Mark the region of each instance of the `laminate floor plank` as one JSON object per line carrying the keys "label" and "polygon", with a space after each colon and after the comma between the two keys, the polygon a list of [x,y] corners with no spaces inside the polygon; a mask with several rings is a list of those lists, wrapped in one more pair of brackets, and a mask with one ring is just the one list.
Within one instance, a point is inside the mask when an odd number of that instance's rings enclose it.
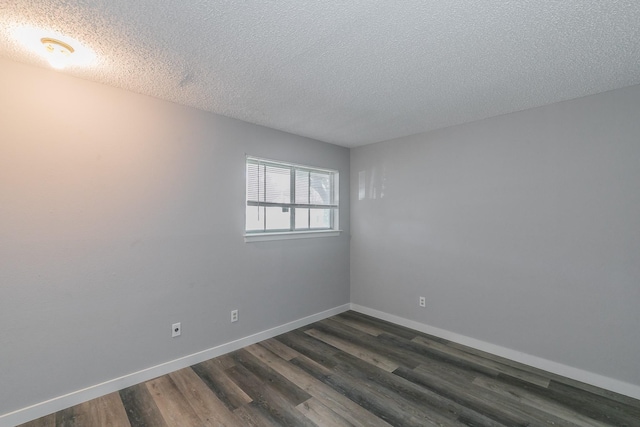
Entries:
{"label": "laminate floor plank", "polygon": [[328,358],[340,350],[334,347],[312,337],[301,331],[295,330],[276,337],[274,338],[299,353],[317,361],[326,361],[326,363],[330,363]]}
{"label": "laminate floor plank", "polygon": [[[360,427],[381,425],[388,426],[385,422],[357,404],[336,390],[328,386],[298,367],[293,364],[285,362],[265,348],[261,348],[261,345],[255,345],[247,348],[248,351],[285,377],[291,381],[297,384],[317,400],[334,411],[352,425]],[[301,355],[300,358],[306,357]]]}
{"label": "laminate floor plank", "polygon": [[319,426],[328,427],[350,427],[355,426],[349,422],[315,398],[312,398],[299,404],[296,408],[307,418],[315,423]]}
{"label": "laminate floor plank", "polygon": [[170,427],[198,427],[203,423],[176,385],[171,376],[165,375],[145,383],[166,423]]}
{"label": "laminate floor plank", "polygon": [[591,418],[578,413],[570,408],[557,403],[551,400],[543,398],[520,388],[514,387],[496,380],[484,377],[478,377],[473,382],[474,384],[513,400],[531,407],[541,409],[546,412],[552,414],[577,426],[582,427],[605,427],[605,424]]}
{"label": "laminate floor plank", "polygon": [[260,346],[261,345],[280,357],[288,361],[294,358],[299,356],[298,352],[283,344],[279,341],[273,338],[260,342]]}
{"label": "laminate floor plank", "polygon": [[443,338],[438,337],[415,330],[398,325],[392,323],[384,320],[378,319],[374,317],[352,311],[347,311],[336,316],[338,317],[342,317],[370,325],[391,334],[399,336],[404,338],[410,340],[417,336],[419,336],[445,344],[449,343],[449,341]]}
{"label": "laminate floor plank", "polygon": [[563,384],[552,384],[547,388],[540,387],[511,377],[500,377],[503,381],[538,395],[545,399],[555,401],[571,408],[576,411],[596,420],[613,425],[620,426],[640,426],[640,411],[632,407],[597,396]]}
{"label": "laminate floor plank", "polygon": [[191,368],[185,368],[169,374],[178,389],[186,399],[202,422],[203,426],[235,426],[240,424],[240,419],[233,414],[224,403],[221,402],[215,394],[197,375]]}
{"label": "laminate floor plank", "polygon": [[385,333],[379,336],[378,339],[382,344],[400,349],[410,353],[412,352],[423,360],[432,361],[438,361],[449,365],[453,367],[473,373],[481,374],[494,377],[500,374],[493,369],[486,367],[443,351],[438,350],[422,345],[411,340],[404,339],[398,336]]}
{"label": "laminate floor plank", "polygon": [[304,417],[290,402],[267,383],[264,382],[258,377],[242,365],[238,365],[228,369],[227,374],[253,399],[252,406],[269,419],[275,421],[274,425],[287,426],[318,427],[310,420]]}
{"label": "laminate floor plank", "polygon": [[341,353],[334,356],[337,360],[336,367],[342,372],[368,385],[372,386],[389,400],[389,403],[405,407],[416,416],[421,416],[438,425],[466,425],[458,420],[463,413],[466,420],[473,420],[475,425],[496,426],[500,424],[462,406],[444,397],[417,385],[397,375],[379,369],[348,354]]}
{"label": "laminate floor plank", "polygon": [[583,391],[589,394],[600,396],[607,399],[621,403],[625,405],[640,409],[640,400],[623,395],[604,389],[588,384],[582,383],[578,381],[552,373],[498,356],[454,342],[448,342],[446,346],[468,353],[476,355],[489,360],[540,376],[548,378],[550,383],[563,384]]}
{"label": "laminate floor plank", "polygon": [[278,420],[274,418],[267,412],[262,409],[252,401],[252,402],[244,406],[238,408],[233,412],[242,422],[241,426],[245,427],[272,427],[278,425]]}
{"label": "laminate floor plank", "polygon": [[394,373],[416,384],[426,387],[434,392],[454,401],[500,423],[510,426],[551,425],[556,421],[560,421],[557,417],[524,408],[499,397],[493,393],[470,385],[444,381],[440,378],[423,371],[418,368],[414,370],[399,368]]}
{"label": "laminate floor plank", "polygon": [[168,427],[151,394],[143,382],[119,391],[119,395],[122,401],[128,418],[130,423],[131,427],[152,427],[156,426],[163,427]]}
{"label": "laminate floor plank", "polygon": [[[413,368],[417,366],[421,363],[421,359],[413,352],[408,352],[396,346],[389,346],[383,345],[378,337],[388,333],[382,332],[377,336],[371,336],[352,327],[330,319],[326,319],[322,321],[314,323],[314,330],[316,330],[349,342],[377,355],[383,356],[395,364]],[[306,331],[307,335],[310,332]]]}
{"label": "laminate floor plank", "polygon": [[415,337],[412,341],[429,348],[437,350],[444,353],[447,353],[467,362],[488,368],[494,370],[496,374],[501,373],[507,375],[544,387],[548,387],[550,380],[539,375],[526,371],[521,370],[508,365],[484,358],[458,350],[452,349],[446,345],[428,340],[422,337]]}
{"label": "laminate floor plank", "polygon": [[86,402],[70,408],[65,409],[57,413],[56,418],[56,427],[78,427],[88,425],[86,417],[87,417],[86,410]]}
{"label": "laminate floor plank", "polygon": [[351,327],[355,329],[368,334],[372,336],[377,336],[384,332],[383,330],[373,326],[363,323],[359,322],[343,317],[337,316],[330,318],[335,321]]}
{"label": "laminate floor plank", "polygon": [[371,364],[389,372],[391,372],[400,366],[393,361],[385,357],[370,351],[353,343],[319,331],[315,329],[306,330],[305,333],[330,345],[355,356]]}
{"label": "laminate floor plank", "polygon": [[410,329],[388,323],[372,317],[350,311],[342,313],[337,316],[360,324],[369,326],[401,337],[410,340],[417,336],[418,332]]}
{"label": "laminate floor plank", "polygon": [[440,338],[355,312],[351,311],[312,323],[264,341],[224,355],[74,406],[24,424],[19,427],[174,427],[211,426],[244,427],[315,426],[342,427],[440,426],[513,427],[517,426],[592,427],[622,426],[640,427],[640,401]]}
{"label": "laminate floor plank", "polygon": [[91,425],[97,425],[109,427],[130,427],[130,423],[127,416],[125,409],[118,393],[114,392],[95,399],[89,402],[91,415],[88,424]]}
{"label": "laminate floor plank", "polygon": [[336,372],[313,361],[304,356],[292,360],[291,362],[319,380],[328,385],[378,417],[395,426],[434,426],[439,424],[430,421],[426,415],[417,417],[411,407],[403,402],[385,395],[378,389],[370,383],[359,381],[343,372]]}
{"label": "laminate floor plank", "polygon": [[[237,384],[230,379],[220,365],[215,363],[211,360],[209,360],[195,365],[191,367],[194,371],[201,379],[213,392],[221,402],[225,404],[229,410],[233,411],[243,405],[251,402],[252,400]],[[233,366],[236,366],[234,361]]]}
{"label": "laminate floor plank", "polygon": [[270,388],[275,390],[294,406],[295,406],[311,398],[310,394],[303,390],[295,384],[269,367],[268,365],[263,363],[249,352],[245,350],[240,350],[233,353],[234,360],[252,373],[264,384],[268,384]]}

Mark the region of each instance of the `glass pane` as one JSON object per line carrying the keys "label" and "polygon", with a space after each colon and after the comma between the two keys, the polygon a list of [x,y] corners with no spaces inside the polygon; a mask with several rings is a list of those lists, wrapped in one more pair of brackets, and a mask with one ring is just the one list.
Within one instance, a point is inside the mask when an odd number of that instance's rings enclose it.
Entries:
{"label": "glass pane", "polygon": [[304,229],[309,229],[309,209],[303,208],[297,208],[295,211],[295,227],[297,230]]}
{"label": "glass pane", "polygon": [[263,187],[264,179],[264,167],[257,164],[251,163],[247,163],[246,172],[246,182],[247,200],[256,201],[261,201],[260,195],[261,196],[264,201],[264,191]]}
{"label": "glass pane", "polygon": [[310,228],[331,228],[331,209],[310,209]]}
{"label": "glass pane", "polygon": [[252,206],[246,206],[246,231],[260,231],[264,230],[264,207]]}
{"label": "glass pane", "polygon": [[266,207],[266,230],[290,230],[290,208],[274,207]]}
{"label": "glass pane", "polygon": [[291,177],[291,169],[273,166],[265,166],[266,186],[264,197],[261,201],[277,203],[290,203],[291,199],[290,195]]}
{"label": "glass pane", "polygon": [[295,174],[295,202],[301,204],[309,204],[309,172],[301,170],[296,170]]}
{"label": "glass pane", "polygon": [[326,173],[322,173],[310,172],[310,185],[311,189],[310,194],[310,204],[331,204],[331,187],[330,189],[331,182],[330,175]]}

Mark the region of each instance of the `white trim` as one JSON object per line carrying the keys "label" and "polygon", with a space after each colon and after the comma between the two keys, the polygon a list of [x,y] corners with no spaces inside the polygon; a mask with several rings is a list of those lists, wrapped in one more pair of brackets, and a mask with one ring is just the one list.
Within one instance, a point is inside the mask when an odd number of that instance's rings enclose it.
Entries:
{"label": "white trim", "polygon": [[640,400],[640,386],[569,366],[546,359],[493,344],[418,322],[356,304],[351,303],[351,310],[356,311],[383,320],[464,345],[543,370],[555,374],[628,396]]}
{"label": "white trim", "polygon": [[319,230],[315,231],[282,232],[267,233],[245,234],[244,237],[246,243],[265,241],[284,240],[308,238],[329,237],[339,236],[342,230]]}
{"label": "white trim", "polygon": [[344,304],[255,334],[170,361],[92,386],[2,415],[0,415],[0,427],[9,427],[24,423],[58,411],[125,388],[169,373],[239,349],[290,331],[309,324],[343,312],[350,309],[350,304]]}

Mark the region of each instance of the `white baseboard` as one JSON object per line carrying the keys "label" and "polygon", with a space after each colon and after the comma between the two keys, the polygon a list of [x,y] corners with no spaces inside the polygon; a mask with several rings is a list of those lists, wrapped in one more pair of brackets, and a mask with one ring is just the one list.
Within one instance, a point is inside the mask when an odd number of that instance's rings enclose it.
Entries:
{"label": "white baseboard", "polygon": [[183,357],[95,385],[24,408],[5,414],[0,416],[0,427],[12,427],[87,401],[166,374],[245,347],[340,313],[350,309],[350,304],[346,304],[299,319],[255,334]]}
{"label": "white baseboard", "polygon": [[454,342],[505,358],[558,375],[631,397],[640,400],[640,386],[632,384],[576,368],[535,356],[469,337],[408,319],[352,303],[350,309],[382,320],[387,321]]}

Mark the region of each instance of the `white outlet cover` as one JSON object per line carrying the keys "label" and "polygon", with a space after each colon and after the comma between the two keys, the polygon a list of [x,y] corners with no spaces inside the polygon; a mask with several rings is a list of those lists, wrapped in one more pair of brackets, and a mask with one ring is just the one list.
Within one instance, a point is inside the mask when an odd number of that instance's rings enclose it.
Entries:
{"label": "white outlet cover", "polygon": [[232,310],[231,313],[231,322],[237,322],[238,320],[238,310]]}
{"label": "white outlet cover", "polygon": [[172,324],[172,337],[176,337],[181,335],[181,323],[176,323]]}

